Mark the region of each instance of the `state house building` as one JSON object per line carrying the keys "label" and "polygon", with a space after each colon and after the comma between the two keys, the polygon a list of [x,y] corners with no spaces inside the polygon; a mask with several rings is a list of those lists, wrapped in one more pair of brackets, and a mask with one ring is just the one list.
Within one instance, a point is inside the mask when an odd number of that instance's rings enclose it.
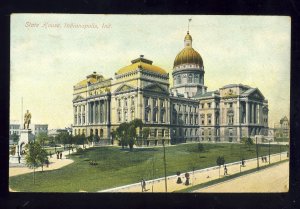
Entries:
{"label": "state house building", "polygon": [[238,142],[243,137],[259,135],[268,135],[268,102],[258,88],[253,88],[249,86],[240,84],[232,84],[226,85],[214,91],[207,91],[204,81],[204,67],[202,58],[198,52],[192,48],[192,36],[187,32],[184,41],[184,47],[175,58],[172,72],[173,86],[169,84],[169,74],[163,69],[153,64],[152,60],[146,59],[143,55],[131,61],[131,64],[116,71],[114,78],[107,78],[94,72],[74,86],[73,101],[74,117],[73,134],[95,135],[99,136],[101,140],[110,140],[112,131],[116,129],[120,123],[128,122],[136,118],[143,120],[144,127],[149,127],[151,131],[147,141],[140,141],[139,144],[160,144],[163,139],[172,144],[190,141],[221,141]]}

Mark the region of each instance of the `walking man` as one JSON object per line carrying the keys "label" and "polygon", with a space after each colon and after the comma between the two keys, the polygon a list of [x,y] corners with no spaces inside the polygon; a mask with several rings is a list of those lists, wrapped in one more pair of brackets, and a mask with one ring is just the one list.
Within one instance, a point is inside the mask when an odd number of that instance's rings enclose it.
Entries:
{"label": "walking man", "polygon": [[224,171],[224,176],[228,174],[227,172],[227,168],[225,164]]}
{"label": "walking man", "polygon": [[60,159],[62,159],[62,152],[60,152]]}

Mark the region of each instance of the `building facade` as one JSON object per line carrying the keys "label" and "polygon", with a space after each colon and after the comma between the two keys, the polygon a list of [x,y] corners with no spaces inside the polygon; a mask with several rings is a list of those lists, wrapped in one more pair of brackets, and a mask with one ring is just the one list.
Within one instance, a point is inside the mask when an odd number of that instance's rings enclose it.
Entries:
{"label": "building facade", "polygon": [[268,134],[268,102],[258,88],[253,88],[249,86],[240,84],[230,84],[222,87],[215,91],[207,91],[204,80],[204,64],[201,56],[192,46],[192,36],[187,32],[184,41],[184,47],[175,58],[172,71],[173,85],[170,87],[169,74],[165,70],[153,64],[153,62],[142,55],[138,58],[131,61],[131,64],[116,71],[114,78],[105,78],[95,72],[88,76],[73,87],[73,109],[74,113],[73,130],[73,135],[82,134],[87,136],[98,135],[101,140],[111,140],[111,134],[121,123],[130,121],[136,118],[141,119],[146,126],[150,128],[150,136],[141,144],[159,144],[164,140],[170,143],[178,143],[190,141],[219,141],[238,142],[244,137],[251,137]]}

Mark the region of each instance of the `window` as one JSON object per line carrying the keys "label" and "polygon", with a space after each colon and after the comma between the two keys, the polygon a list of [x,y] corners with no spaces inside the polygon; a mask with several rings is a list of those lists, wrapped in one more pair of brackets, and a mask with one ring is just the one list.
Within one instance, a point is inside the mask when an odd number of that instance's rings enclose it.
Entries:
{"label": "window", "polygon": [[127,98],[125,98],[124,103],[125,107],[129,106],[128,105]]}
{"label": "window", "polygon": [[211,129],[208,129],[208,135],[211,135]]}
{"label": "window", "polygon": [[194,135],[192,133],[192,129],[190,129],[190,136]]}
{"label": "window", "polygon": [[198,122],[198,116],[196,114],[195,119],[195,123],[197,126]]}
{"label": "window", "polygon": [[181,78],[179,74],[177,77],[177,83],[180,84],[181,84]]}
{"label": "window", "polygon": [[207,115],[208,124],[211,125],[211,115]]}
{"label": "window", "polygon": [[121,112],[118,112],[118,121],[121,122]]}
{"label": "window", "polygon": [[201,104],[201,108],[203,109],[204,108],[204,104],[205,103]]}
{"label": "window", "polygon": [[153,112],[153,121],[156,122],[157,122],[157,111],[155,109]]}
{"label": "window", "polygon": [[135,104],[135,98],[133,96],[131,99],[131,106],[134,106]]}
{"label": "window", "polygon": [[160,118],[161,116],[160,120],[163,124],[165,121],[164,122],[165,112],[163,111],[161,111]]}
{"label": "window", "polygon": [[155,129],[154,132],[154,137],[157,137],[158,133],[157,135],[157,129]]}
{"label": "window", "polygon": [[146,109],[145,114],[145,121],[148,122],[149,120],[149,113]]}
{"label": "window", "polygon": [[181,105],[178,105],[178,108],[180,112],[181,110]]}
{"label": "window", "polygon": [[211,103],[208,103],[208,108],[211,108]]}
{"label": "window", "polygon": [[188,79],[188,83],[192,83],[192,74],[189,74]]}
{"label": "window", "polygon": [[202,136],[204,136],[204,130],[203,128],[201,132]]}
{"label": "window", "polygon": [[118,107],[121,107],[121,101],[122,100],[118,99]]}
{"label": "window", "polygon": [[186,105],[183,105],[183,111],[186,112]]}
{"label": "window", "polygon": [[133,110],[132,109],[131,114],[132,119],[135,119],[135,111]]}
{"label": "window", "polygon": [[201,117],[201,123],[203,126],[205,122],[204,119],[205,119],[204,115],[202,116]]}
{"label": "window", "polygon": [[149,104],[149,98],[145,98],[145,106],[148,106]]}
{"label": "window", "polygon": [[232,108],[232,103],[229,103],[229,107]]}
{"label": "window", "polygon": [[193,115],[190,115],[190,124],[193,124]]}
{"label": "window", "polygon": [[128,114],[126,110],[124,113],[124,121],[127,122],[128,120]]}
{"label": "window", "polygon": [[173,111],[176,111],[176,106],[177,105],[173,104]]}
{"label": "window", "polygon": [[219,108],[219,103],[216,103],[216,108]]}
{"label": "window", "polygon": [[188,115],[185,115],[185,124],[188,124]]}

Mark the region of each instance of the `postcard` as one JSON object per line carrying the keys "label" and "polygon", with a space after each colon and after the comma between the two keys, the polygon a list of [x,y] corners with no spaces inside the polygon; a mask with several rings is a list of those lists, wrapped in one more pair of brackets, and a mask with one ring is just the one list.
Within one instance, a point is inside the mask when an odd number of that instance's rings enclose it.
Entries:
{"label": "postcard", "polygon": [[291,18],[286,16],[139,15],[44,14],[11,14],[10,71],[9,192],[133,192],[156,193],[171,192],[224,193],[289,192],[290,100]]}

